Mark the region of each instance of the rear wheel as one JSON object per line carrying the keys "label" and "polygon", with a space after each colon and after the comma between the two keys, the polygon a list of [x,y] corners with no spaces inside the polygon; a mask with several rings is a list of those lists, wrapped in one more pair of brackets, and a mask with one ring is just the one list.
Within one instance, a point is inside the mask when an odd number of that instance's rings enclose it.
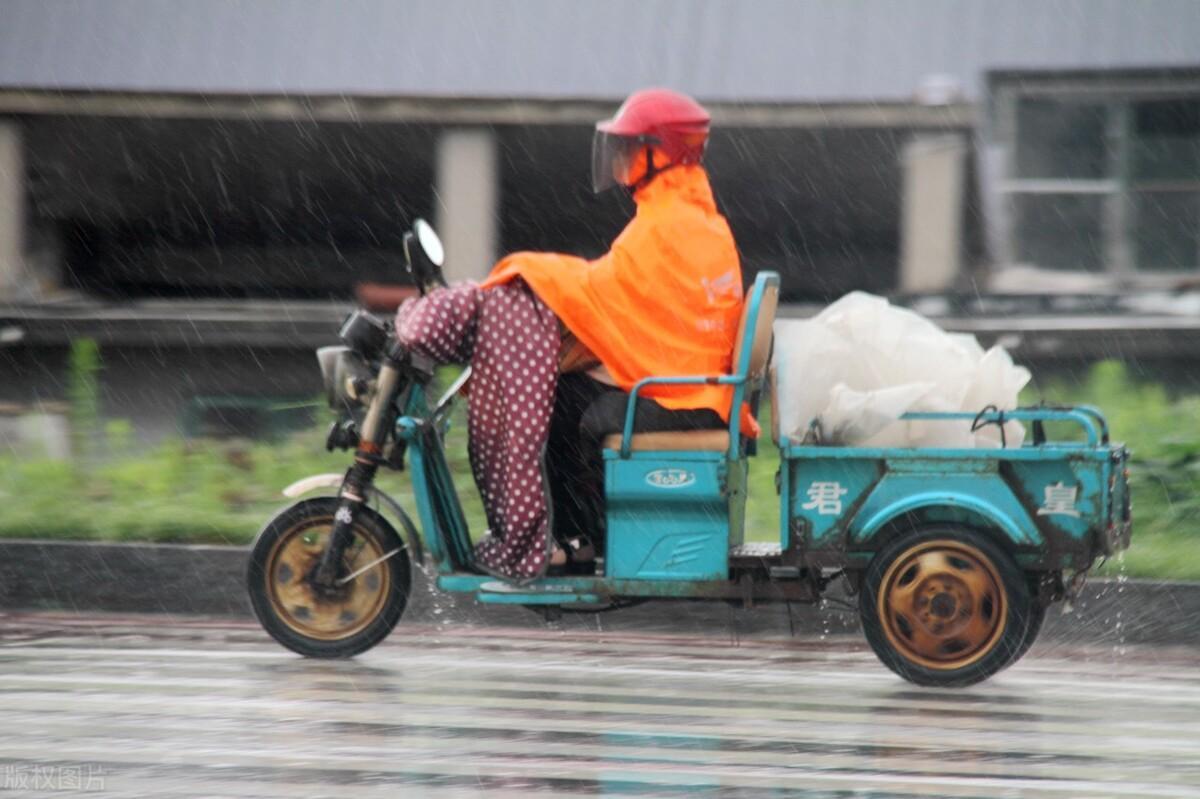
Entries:
{"label": "rear wheel", "polygon": [[411,568],[409,555],[395,530],[377,512],[365,507],[356,511],[353,533],[339,572],[345,582],[330,589],[316,584],[311,578],[329,542],[339,501],[332,496],[301,501],[277,514],[259,535],[253,547],[247,573],[247,585],[253,609],[264,629],[283,646],[308,657],[333,658],[349,657],[372,648],[389,634],[405,610],[411,588]]}
{"label": "rear wheel", "polygon": [[1014,663],[1027,653],[1037,639],[1046,617],[1047,609],[1036,597],[1036,589],[1031,586],[1031,592],[1035,597],[1030,606],[1030,610],[1023,638],[1008,665]]}
{"label": "rear wheel", "polygon": [[983,534],[968,528],[941,526],[927,528],[887,543],[874,557],[865,575],[860,596],[860,613],[867,640],[883,663],[907,680],[920,685],[950,687],[969,685],[984,680],[1016,660],[1037,635],[1036,605],[1025,578],[1013,559]]}

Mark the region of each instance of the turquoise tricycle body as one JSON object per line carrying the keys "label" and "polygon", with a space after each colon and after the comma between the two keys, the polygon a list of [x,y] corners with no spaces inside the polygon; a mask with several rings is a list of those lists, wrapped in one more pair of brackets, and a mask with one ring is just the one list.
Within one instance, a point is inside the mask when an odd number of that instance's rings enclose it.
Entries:
{"label": "turquoise tricycle body", "polygon": [[[1018,449],[872,449],[833,447],[779,438],[775,492],[748,496],[749,467],[758,447],[732,412],[727,429],[664,434],[638,434],[631,397],[623,431],[605,441],[606,538],[595,575],[540,578],[518,583],[479,573],[472,561],[472,540],[457,492],[443,450],[453,392],[434,405],[426,402],[426,383],[416,381],[398,395],[392,435],[406,458],[415,498],[415,525],[398,505],[387,500],[405,533],[407,554],[428,550],[438,589],[472,594],[479,603],[600,610],[646,599],[734,601],[748,607],[768,601],[816,601],[831,588],[856,597],[865,635],[883,662],[906,679],[925,685],[965,685],[985,678],[1020,658],[1036,637],[1047,605],[1070,595],[1097,560],[1129,546],[1131,524],[1125,448],[1110,442],[1104,416],[1093,408],[1027,408],[971,414],[911,414],[906,418],[927,423],[977,426],[1017,421],[1032,427],[1032,436]],[[651,377],[633,387],[634,397],[653,384],[698,382],[731,386],[734,408],[756,403],[768,386],[767,365],[779,280],[775,273],[760,273],[748,294],[730,374]],[[779,524],[768,540],[746,540],[746,502],[779,503]]]}

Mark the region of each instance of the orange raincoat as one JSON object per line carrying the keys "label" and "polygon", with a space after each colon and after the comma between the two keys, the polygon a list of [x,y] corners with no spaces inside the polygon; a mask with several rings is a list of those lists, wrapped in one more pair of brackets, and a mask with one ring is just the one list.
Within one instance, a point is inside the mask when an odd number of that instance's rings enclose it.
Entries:
{"label": "orange raincoat", "polygon": [[[637,381],[648,376],[713,375],[727,373],[744,297],[738,253],[726,220],[717,210],[706,174],[701,166],[681,166],[663,172],[634,194],[638,212],[604,256],[592,261],[556,253],[517,252],[501,260],[483,284],[484,289],[521,276],[575,337],[600,360],[619,387],[628,392]],[[711,385],[652,385],[643,393],[668,409],[712,409],[728,421],[733,388]],[[742,409],[742,431],[757,436],[758,426],[746,407]]]}

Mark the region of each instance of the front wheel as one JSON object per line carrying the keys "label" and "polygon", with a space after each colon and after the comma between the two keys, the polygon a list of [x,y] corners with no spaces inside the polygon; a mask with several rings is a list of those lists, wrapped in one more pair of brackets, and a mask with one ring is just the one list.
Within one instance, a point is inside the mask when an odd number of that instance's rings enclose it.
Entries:
{"label": "front wheel", "polygon": [[255,614],[266,631],[283,646],[308,657],[345,658],[367,651],[385,638],[399,620],[407,604],[412,583],[410,557],[395,529],[381,516],[367,506],[356,510],[352,541],[347,548],[338,574],[345,582],[332,588],[316,585],[312,577],[329,542],[339,501],[335,496],[300,501],[277,514],[260,533],[253,546],[247,572],[247,587]]}
{"label": "front wheel", "polygon": [[968,528],[938,525],[890,541],[875,555],[865,575],[859,599],[861,620],[868,642],[882,662],[906,680],[923,686],[958,687],[978,683],[1014,662],[1027,648],[1036,607],[1026,579],[1012,558],[983,534]]}

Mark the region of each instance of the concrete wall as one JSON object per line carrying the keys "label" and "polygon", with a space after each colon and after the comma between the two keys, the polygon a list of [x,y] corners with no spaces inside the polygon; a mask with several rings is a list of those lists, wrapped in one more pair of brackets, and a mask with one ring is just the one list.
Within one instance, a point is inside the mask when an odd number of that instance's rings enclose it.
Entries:
{"label": "concrete wall", "polygon": [[498,255],[500,220],[501,212],[498,161],[499,155],[496,134],[489,128],[451,128],[441,132],[436,146],[435,223],[446,249],[445,275],[449,281],[481,278],[489,272]]}
{"label": "concrete wall", "polygon": [[950,290],[959,278],[963,264],[964,246],[964,228],[967,163],[970,149],[966,136],[961,134],[928,134],[915,137],[907,143],[901,157],[904,176],[902,202],[902,244],[899,289],[907,293],[934,293]]}

